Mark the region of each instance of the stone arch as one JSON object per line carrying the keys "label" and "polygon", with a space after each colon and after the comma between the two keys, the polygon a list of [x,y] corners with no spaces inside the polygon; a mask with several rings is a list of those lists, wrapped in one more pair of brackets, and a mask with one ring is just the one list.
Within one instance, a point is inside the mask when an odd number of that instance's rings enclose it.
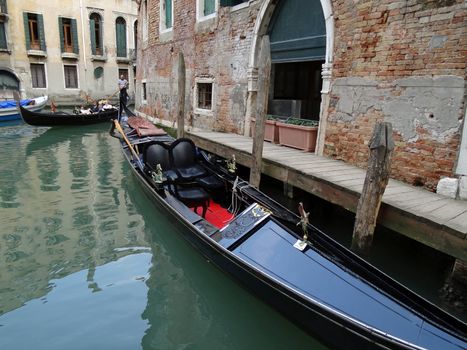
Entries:
{"label": "stone arch", "polygon": [[0,99],[11,99],[14,97],[13,94],[14,91],[23,92],[21,88],[21,80],[19,76],[13,70],[4,67],[0,67]]}
{"label": "stone arch", "polygon": [[[248,94],[247,109],[244,133],[249,136],[250,131],[250,123],[253,113],[253,111],[256,107],[256,99],[258,75],[258,62],[259,48],[262,36],[266,35],[275,10],[279,2],[276,0],[265,0],[261,6],[255,24],[249,60],[248,77]],[[326,36],[326,41],[325,58],[321,73],[323,81],[322,80],[320,115],[320,125],[318,135],[317,149],[316,153],[321,154],[323,149],[327,115],[327,108],[329,104],[329,95],[334,42],[334,21],[331,0],[320,0],[321,5],[324,17]]]}

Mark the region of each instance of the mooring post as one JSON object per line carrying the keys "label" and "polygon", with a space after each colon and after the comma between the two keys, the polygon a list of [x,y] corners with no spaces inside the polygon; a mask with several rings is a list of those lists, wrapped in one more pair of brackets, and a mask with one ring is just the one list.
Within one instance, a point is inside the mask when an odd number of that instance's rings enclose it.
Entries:
{"label": "mooring post", "polygon": [[392,135],[392,127],[391,123],[383,122],[378,122],[375,126],[372,137],[369,144],[370,152],[366,176],[362,192],[358,204],[352,240],[352,250],[362,253],[367,253],[372,244],[373,236],[377,218],[383,195],[387,184],[389,180],[391,159],[391,155],[394,148],[394,143]]}
{"label": "mooring post", "polygon": [[180,138],[184,137],[185,121],[184,122],[185,112],[185,91],[186,73],[184,56],[182,52],[179,52],[178,59],[178,103],[177,126],[177,137]]}
{"label": "mooring post", "polygon": [[261,173],[263,147],[265,128],[265,123],[268,105],[269,90],[271,66],[270,44],[269,37],[270,36],[264,35],[262,39],[259,54],[258,81],[258,85],[257,106],[255,116],[255,128],[253,136],[252,159],[252,165],[250,173],[250,184],[255,187],[259,188]]}

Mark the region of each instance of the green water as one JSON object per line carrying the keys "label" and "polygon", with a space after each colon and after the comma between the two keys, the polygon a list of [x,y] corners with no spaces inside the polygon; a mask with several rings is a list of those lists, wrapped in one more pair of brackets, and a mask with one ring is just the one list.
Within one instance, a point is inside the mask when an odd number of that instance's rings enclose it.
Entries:
{"label": "green water", "polygon": [[274,349],[325,349],[321,345],[262,302],[247,292],[205,260],[180,237],[177,227],[155,208],[138,187],[120,153],[117,141],[107,136],[108,125],[71,128],[36,128],[20,124],[0,127],[0,350],[58,349]]}

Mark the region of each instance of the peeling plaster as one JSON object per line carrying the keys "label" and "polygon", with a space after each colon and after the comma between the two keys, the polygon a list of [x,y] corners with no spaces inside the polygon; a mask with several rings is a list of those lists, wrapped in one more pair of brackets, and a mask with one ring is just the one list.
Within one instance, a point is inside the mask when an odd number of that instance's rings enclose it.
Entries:
{"label": "peeling plaster", "polygon": [[418,140],[417,127],[422,127],[434,137],[442,141],[448,136],[459,131],[460,121],[460,113],[463,101],[464,89],[464,81],[462,77],[448,76],[438,77],[413,77],[396,80],[389,85],[379,86],[376,82],[361,78],[342,78],[335,81],[332,94],[337,100],[335,113],[329,116],[331,121],[339,121],[350,122],[372,110],[383,112],[385,121],[391,122],[395,131],[399,132],[406,141],[411,142]]}

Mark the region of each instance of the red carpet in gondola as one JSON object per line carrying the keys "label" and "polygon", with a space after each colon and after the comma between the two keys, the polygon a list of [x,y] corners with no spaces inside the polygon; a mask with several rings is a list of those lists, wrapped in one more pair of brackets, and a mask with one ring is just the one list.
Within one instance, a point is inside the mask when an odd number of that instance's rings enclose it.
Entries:
{"label": "red carpet in gondola", "polygon": [[[205,219],[213,225],[219,228],[224,227],[232,218],[232,214],[226,209],[222,207],[217,203],[211,200],[206,215]],[[201,208],[198,208],[197,213],[201,214]]]}

